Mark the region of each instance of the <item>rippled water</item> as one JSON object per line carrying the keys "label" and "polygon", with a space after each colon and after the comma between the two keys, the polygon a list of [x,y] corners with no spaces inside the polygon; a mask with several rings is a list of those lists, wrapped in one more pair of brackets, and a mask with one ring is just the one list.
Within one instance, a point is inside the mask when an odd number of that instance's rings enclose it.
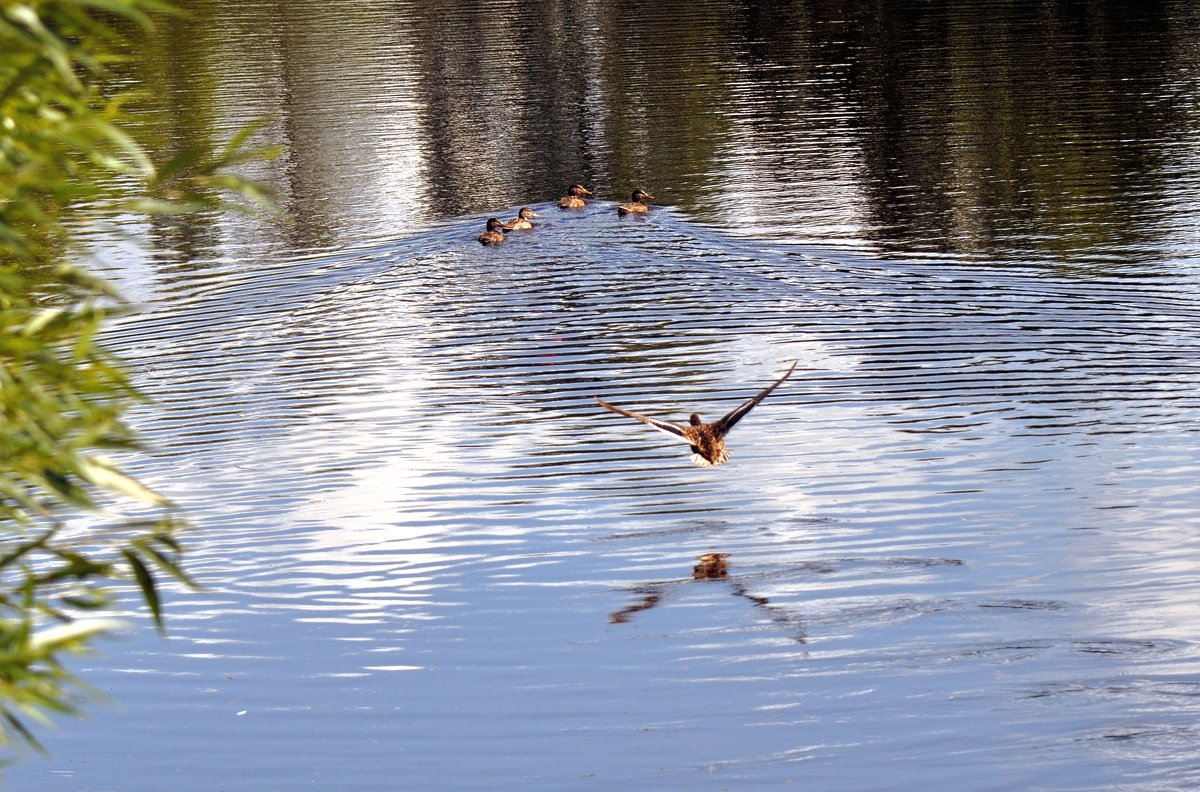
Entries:
{"label": "rippled water", "polygon": [[[182,501],[195,519],[190,566],[207,589],[172,596],[167,640],[139,632],[88,662],[84,673],[116,702],[46,739],[55,756],[10,769],[14,789],[781,789],[1188,789],[1199,783],[1200,633],[1196,595],[1200,580],[1200,340],[1195,248],[1196,161],[1191,127],[1197,61],[1136,47],[1121,32],[1164,26],[1177,46],[1195,29],[1189,10],[1171,5],[1129,20],[1101,7],[984,3],[939,15],[900,3],[862,20],[838,6],[765,12],[746,2],[727,26],[722,3],[613,18],[606,3],[546,4],[536,31],[493,12],[483,43],[465,10],[433,22],[402,3],[389,24],[367,9],[338,21],[359,44],[329,50],[322,17],[274,19],[267,4],[213,14],[214,30],[285,39],[298,71],[341,58],[344,85],[291,79],[292,100],[318,94],[337,111],[337,129],[306,140],[312,116],[294,116],[285,199],[299,221],[289,230],[229,219],[181,238],[161,233],[157,252],[119,256],[113,274],[154,308],[113,334],[157,404],[137,417],[154,450],[134,463],[151,483]],[[795,359],[797,372],[731,433],[728,466],[696,469],[682,444],[597,407],[592,396],[663,417],[718,416],[774,379]],[[1125,84],[1135,87],[1079,117],[1090,152],[1053,145],[996,96],[1080,106]],[[616,184],[645,183],[665,204],[646,217],[617,219],[611,200],[566,213],[550,202],[574,172],[612,199]],[[217,93],[229,124],[278,63],[254,49]],[[1054,80],[1031,82],[1022,34],[1060,12],[1047,34],[1065,49]],[[526,202],[544,216],[538,227],[488,249],[473,241],[488,215],[512,216]],[[497,125],[471,129],[462,99],[515,84]],[[577,148],[552,144],[522,160],[527,141],[569,135],[567,96],[579,96],[600,128],[576,127]],[[577,92],[545,29],[587,36]],[[942,105],[996,120],[994,141],[944,121],[920,115]],[[906,56],[863,37],[880,29],[926,32],[923,50]],[[863,91],[862,80],[890,62],[882,83],[922,90],[927,104]],[[954,67],[986,41],[1007,71]],[[703,553],[727,553],[728,573],[709,578],[692,570]],[[1128,59],[1090,87],[1076,84],[1116,51]],[[612,132],[629,107],[658,107],[624,135]],[[538,87],[493,80],[496,65],[537,76]],[[500,165],[450,177],[495,148]],[[1011,33],[990,38],[976,26],[999,18]],[[707,139],[715,148],[709,160],[679,147]],[[711,126],[675,125],[685,106]],[[875,117],[851,114],[878,101],[893,109]],[[671,73],[668,54],[693,68]],[[1053,122],[1074,136],[1070,113]]]}

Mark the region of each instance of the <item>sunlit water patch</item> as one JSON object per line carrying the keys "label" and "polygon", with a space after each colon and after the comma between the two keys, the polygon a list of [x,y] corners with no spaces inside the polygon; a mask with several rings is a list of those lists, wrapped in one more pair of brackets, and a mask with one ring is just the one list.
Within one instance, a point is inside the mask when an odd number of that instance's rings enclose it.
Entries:
{"label": "sunlit water patch", "polygon": [[[195,519],[190,565],[207,590],[173,595],[167,642],[143,635],[111,646],[87,676],[121,704],[50,739],[55,759],[15,767],[10,780],[46,789],[211,789],[211,757],[222,756],[222,789],[289,788],[319,782],[343,788],[525,788],[678,788],[699,783],[771,789],[788,780],[821,788],[892,789],[900,766],[905,787],[990,788],[970,780],[1002,773],[1009,788],[1183,788],[1195,779],[1197,647],[1200,357],[1195,286],[1129,277],[1114,279],[867,259],[732,240],[663,209],[623,220],[601,201],[575,213],[537,204],[544,221],[493,249],[475,243],[483,218],[467,218],[406,239],[188,282],[157,310],[120,326],[116,341],[157,403],[136,417],[154,450],[135,464],[148,481],[183,502]],[[668,419],[719,415],[773,380],[795,360],[797,372],[730,434],[731,462],[714,470],[693,467],[686,446],[596,406],[593,396]],[[707,577],[694,569],[703,553],[726,553],[728,568]]]}

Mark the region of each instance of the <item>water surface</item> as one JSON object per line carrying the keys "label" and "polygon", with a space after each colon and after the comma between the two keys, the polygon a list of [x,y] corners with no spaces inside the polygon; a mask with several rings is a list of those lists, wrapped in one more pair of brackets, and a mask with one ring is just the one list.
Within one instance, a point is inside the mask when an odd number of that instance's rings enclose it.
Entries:
{"label": "water surface", "polygon": [[[455,6],[198,3],[205,25],[163,31],[164,55],[141,66],[198,127],[214,135],[267,112],[288,151],[262,173],[280,185],[291,223],[212,217],[187,229],[149,228],[153,246],[109,257],[110,271],[149,309],[113,334],[156,404],[136,416],[153,449],[134,463],[149,482],[185,503],[195,522],[190,566],[207,588],[172,595],[166,641],[142,630],[85,663],[85,674],[117,703],[46,737],[54,756],[9,770],[14,789],[780,789],[1189,789],[1197,783],[1200,388],[1196,238],[1196,17],[1188,6],[980,2],[932,11],[925,4],[711,3],[641,7],[595,2]],[[730,464],[710,471],[690,465],[686,446],[595,406],[593,396],[666,418],[722,414],[796,361],[796,373],[734,430]],[[473,241],[489,215],[511,217],[524,204],[544,215],[538,227],[490,250]],[[646,217],[617,219],[613,202],[640,184],[663,204]],[[602,196],[584,210],[563,213],[552,200],[577,179]],[[728,553],[728,575],[696,580],[692,568],[702,553]]]}

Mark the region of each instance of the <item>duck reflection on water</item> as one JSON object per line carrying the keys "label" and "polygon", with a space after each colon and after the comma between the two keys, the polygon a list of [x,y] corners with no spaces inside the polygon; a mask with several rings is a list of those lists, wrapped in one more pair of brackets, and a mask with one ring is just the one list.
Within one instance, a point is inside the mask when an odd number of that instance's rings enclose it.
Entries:
{"label": "duck reflection on water", "polygon": [[771,605],[769,598],[751,593],[744,583],[729,576],[729,553],[707,553],[697,557],[691,577],[667,581],[657,581],[643,584],[630,588],[630,592],[638,597],[638,601],[610,614],[609,624],[622,624],[630,622],[635,614],[659,606],[672,590],[691,582],[714,581],[725,581],[733,595],[745,599],[768,614],[772,621],[785,626],[794,633],[795,640],[803,644],[807,643],[807,636],[800,617],[783,607]]}
{"label": "duck reflection on water", "polygon": [[693,579],[699,580],[710,579],[722,579],[728,576],[728,553],[707,553],[697,557],[697,563],[693,568]]}

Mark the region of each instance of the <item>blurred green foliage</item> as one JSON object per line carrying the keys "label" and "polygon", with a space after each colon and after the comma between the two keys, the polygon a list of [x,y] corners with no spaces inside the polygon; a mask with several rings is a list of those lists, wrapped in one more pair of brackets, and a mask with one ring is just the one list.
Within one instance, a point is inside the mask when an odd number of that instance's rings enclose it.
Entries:
{"label": "blurred green foliage", "polygon": [[71,231],[112,213],[129,211],[169,218],[206,208],[270,206],[270,195],[259,185],[238,176],[230,169],[271,152],[247,146],[256,129],[248,127],[220,149],[199,146],[157,155],[131,135],[123,109],[137,95],[112,89],[114,68],[133,55],[155,16],[178,12],[155,0],[0,0],[0,742],[19,740],[39,746],[32,728],[55,714],[75,712],[85,697],[86,687],[64,667],[64,659],[118,626],[116,590],[131,581],[160,629],[162,625],[160,582],[169,577],[188,583],[176,536],[182,523],[172,503],[123,472],[104,454],[137,450],[139,442],[122,417],[141,398],[121,366],[95,339],[108,318],[125,307],[110,286],[71,265],[77,252]]}

